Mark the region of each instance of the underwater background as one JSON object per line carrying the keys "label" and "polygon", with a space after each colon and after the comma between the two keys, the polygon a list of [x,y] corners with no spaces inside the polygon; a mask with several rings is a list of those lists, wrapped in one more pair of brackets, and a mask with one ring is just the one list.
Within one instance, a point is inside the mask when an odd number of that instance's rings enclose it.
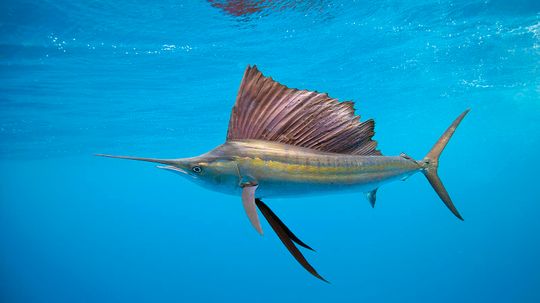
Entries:
{"label": "underwater background", "polygon": [[[3,0],[0,4],[0,302],[540,302],[540,198],[538,181],[540,141],[540,2],[536,1],[132,1],[49,1]],[[291,87],[327,92],[340,100],[353,100],[362,119],[376,119],[376,139],[384,155],[408,154],[417,159],[422,158],[454,118],[467,108],[472,108],[441,157],[440,176],[465,220],[461,222],[450,213],[421,174],[380,188],[376,207],[372,210],[363,193],[264,200],[292,230],[318,252],[304,251],[306,258],[331,284],[324,283],[308,274],[289,254],[265,221],[261,238],[249,224],[238,197],[227,196],[198,187],[182,177],[155,168],[152,164],[94,157],[95,152],[165,158],[195,156],[224,142],[230,113],[246,65],[255,64],[265,74]]]}

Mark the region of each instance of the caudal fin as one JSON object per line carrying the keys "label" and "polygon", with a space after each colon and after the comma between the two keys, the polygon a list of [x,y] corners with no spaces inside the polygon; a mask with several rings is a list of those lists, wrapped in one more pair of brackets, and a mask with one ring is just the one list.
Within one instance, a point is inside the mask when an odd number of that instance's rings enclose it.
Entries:
{"label": "caudal fin", "polygon": [[460,123],[469,111],[467,108],[460,116],[459,115],[443,134],[425,157],[422,162],[425,168],[424,168],[423,172],[431,185],[441,199],[454,215],[461,220],[464,220],[454,205],[449,195],[439,177],[437,173],[440,155],[444,149]]}

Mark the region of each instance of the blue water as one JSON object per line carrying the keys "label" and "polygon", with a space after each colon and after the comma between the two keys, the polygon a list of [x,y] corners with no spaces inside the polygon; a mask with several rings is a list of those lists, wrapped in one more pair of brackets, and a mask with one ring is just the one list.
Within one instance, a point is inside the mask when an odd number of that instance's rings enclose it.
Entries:
{"label": "blue water", "polygon": [[[129,1],[7,1],[0,2],[0,302],[540,302],[540,197],[538,190],[540,135],[540,6],[538,1],[390,1],[374,3],[343,1],[210,1]],[[386,156],[404,152],[421,159],[448,125],[464,108],[472,109],[441,157],[440,175],[465,221],[454,218],[421,175],[380,188],[376,208],[372,209],[362,193],[265,201],[291,229],[318,252],[303,251],[307,258],[332,285],[313,278],[296,263],[264,221],[265,237],[260,237],[249,224],[239,199],[203,189],[176,175],[155,168],[150,164],[93,157],[94,152],[159,157],[183,157],[201,154],[224,142],[229,115],[245,66],[256,63],[262,72],[289,86],[327,92],[341,100],[355,100],[357,113],[377,121],[375,138]]]}

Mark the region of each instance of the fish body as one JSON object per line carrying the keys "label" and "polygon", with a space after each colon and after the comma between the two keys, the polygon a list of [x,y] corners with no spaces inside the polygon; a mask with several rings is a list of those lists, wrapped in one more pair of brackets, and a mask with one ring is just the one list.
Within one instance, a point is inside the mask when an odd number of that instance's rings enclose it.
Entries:
{"label": "fish body", "polygon": [[261,200],[268,198],[324,194],[348,191],[365,193],[370,205],[375,207],[377,189],[385,183],[396,180],[404,180],[418,172],[422,172],[446,206],[458,219],[462,218],[438,176],[439,157],[458,126],[468,112],[467,110],[457,117],[422,160],[416,160],[404,154],[397,156],[384,156],[377,148],[377,142],[372,139],[374,133],[374,120],[360,121],[360,117],[356,115],[353,101],[341,102],[321,93],[305,90],[291,89],[262,74],[255,66],[248,66],[244,74],[230,120],[225,143],[202,155],[188,158],[162,159],[125,156],[99,155],[109,157],[144,161],[165,164],[157,167],[178,173],[201,186],[218,192],[240,196],[246,214],[254,228],[262,235],[262,229],[257,210],[259,210],[291,254],[306,270],[319,279],[326,281],[307,261],[296,246],[312,249],[295,236],[268,206]]}
{"label": "fish body", "polygon": [[350,155],[322,152],[290,145],[259,140],[245,140],[243,141],[230,141],[218,147],[200,159],[202,165],[229,168],[227,172],[223,170],[216,174],[214,188],[223,188],[222,192],[230,194],[239,194],[242,189],[240,179],[243,178],[247,181],[251,181],[259,185],[258,197],[265,198],[320,194],[349,191],[370,192],[387,182],[406,178],[411,175],[422,170],[422,164],[414,160],[401,156],[368,156]]}

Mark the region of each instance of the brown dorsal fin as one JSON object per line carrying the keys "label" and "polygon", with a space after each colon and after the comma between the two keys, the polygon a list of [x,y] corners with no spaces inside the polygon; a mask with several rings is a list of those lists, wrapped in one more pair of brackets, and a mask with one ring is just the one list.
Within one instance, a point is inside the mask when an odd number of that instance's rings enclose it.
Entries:
{"label": "brown dorsal fin", "polygon": [[371,139],[374,133],[374,120],[368,120],[360,123],[360,117],[354,114],[354,102],[340,102],[326,94],[305,90],[291,89],[265,76],[254,66],[248,66],[244,74],[233,110],[230,119],[227,140],[242,140],[251,139],[273,141],[328,152],[362,155],[382,155],[377,149],[377,142]]}

